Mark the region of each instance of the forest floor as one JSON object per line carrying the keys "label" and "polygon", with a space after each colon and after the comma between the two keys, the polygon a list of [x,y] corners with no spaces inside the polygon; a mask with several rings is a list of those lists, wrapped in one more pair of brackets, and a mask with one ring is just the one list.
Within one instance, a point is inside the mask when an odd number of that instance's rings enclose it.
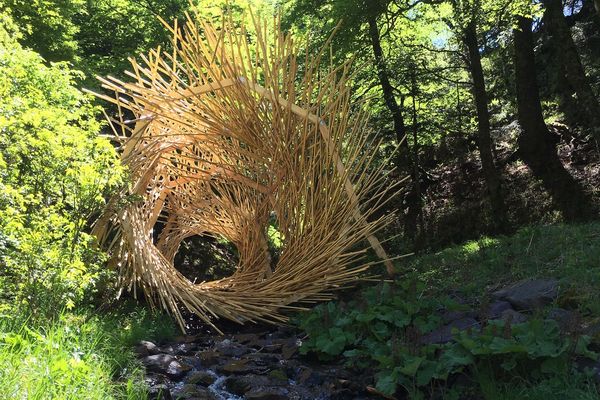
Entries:
{"label": "forest floor", "polygon": [[[430,162],[422,167],[426,173],[423,177],[423,220],[425,224],[424,238],[426,242],[423,248],[438,249],[463,242],[490,233],[492,217],[486,199],[485,184],[478,152],[475,146],[467,145],[463,138],[459,142],[448,139],[443,146],[436,147],[436,154],[425,157]],[[516,142],[519,130],[518,124],[514,122],[492,131],[496,145],[495,156],[501,173],[505,199],[511,224],[517,227],[539,224],[556,223],[561,217],[555,212],[549,196],[539,181],[535,180],[526,165],[518,159]],[[556,139],[559,157],[571,175],[596,199],[600,198],[600,151],[592,139],[584,135],[576,134],[565,125],[556,122],[547,126]]]}

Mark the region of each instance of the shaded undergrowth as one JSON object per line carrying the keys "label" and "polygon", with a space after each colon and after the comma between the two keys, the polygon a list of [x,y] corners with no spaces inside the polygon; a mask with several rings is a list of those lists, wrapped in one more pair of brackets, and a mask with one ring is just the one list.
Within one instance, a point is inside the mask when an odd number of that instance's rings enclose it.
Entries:
{"label": "shaded undergrowth", "polygon": [[[595,300],[600,279],[600,223],[526,227],[511,236],[487,237],[407,260],[395,282],[368,286],[343,297],[339,301],[321,305],[299,317],[298,326],[308,334],[300,352],[322,359],[337,359],[360,369],[376,371],[374,383],[379,391],[391,396],[405,396],[415,399],[595,399],[600,395],[592,376],[595,372],[577,366],[580,359],[598,360],[598,338],[580,329],[582,325],[593,326],[600,317],[600,307]],[[550,309],[530,313],[525,322],[507,318],[489,319],[484,309],[490,303],[490,292],[523,278],[552,277],[559,281],[559,296],[549,308],[563,307],[578,318],[571,319],[571,326],[564,326],[548,317]],[[452,330],[452,340],[443,343],[432,340],[431,332],[437,332],[448,323],[447,317],[463,312],[463,321],[469,321],[469,327]]]}

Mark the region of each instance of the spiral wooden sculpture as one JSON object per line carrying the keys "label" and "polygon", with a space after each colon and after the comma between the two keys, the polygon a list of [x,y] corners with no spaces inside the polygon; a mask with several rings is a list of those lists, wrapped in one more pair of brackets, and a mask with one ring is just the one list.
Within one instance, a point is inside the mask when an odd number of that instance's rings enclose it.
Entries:
{"label": "spiral wooden sculpture", "polygon": [[[335,67],[320,67],[321,54],[306,55],[303,63],[299,63],[297,45],[275,25],[270,34],[265,24],[255,19],[255,34],[227,19],[217,27],[189,17],[184,27],[172,26],[172,50],[165,52],[159,48],[142,57],[142,64],[131,59],[134,82],[126,83],[111,77],[101,79],[104,88],[115,92],[115,98],[97,95],[117,105],[120,120],[113,120],[114,139],[121,143],[122,161],[131,173],[132,185],[110,201],[106,210],[95,226],[95,233],[107,246],[125,288],[135,291],[140,287],[153,305],[160,305],[174,315],[182,327],[181,305],[210,324],[216,316],[238,321],[286,321],[280,311],[297,303],[329,299],[333,290],[356,281],[359,274],[371,266],[363,260],[367,249],[362,244],[366,238],[391,272],[391,263],[374,234],[390,220],[390,216],[374,218],[373,214],[389,197],[392,187],[383,188],[384,171],[371,164],[379,145],[368,140],[364,112],[351,113],[348,63]],[[237,247],[240,262],[233,276],[212,282],[192,283],[173,267],[173,259],[182,240],[193,235],[209,235],[226,238]],[[266,232],[273,216],[284,239],[277,265],[272,265]],[[164,226],[159,236],[152,233],[158,220]],[[136,118],[127,121],[125,113],[133,114]]]}

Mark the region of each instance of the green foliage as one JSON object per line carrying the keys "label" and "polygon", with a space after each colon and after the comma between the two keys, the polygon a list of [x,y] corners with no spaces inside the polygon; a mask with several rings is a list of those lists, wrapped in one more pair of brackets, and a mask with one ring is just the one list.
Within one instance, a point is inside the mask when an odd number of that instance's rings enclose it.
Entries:
{"label": "green foliage", "polygon": [[86,72],[92,79],[85,82],[88,87],[98,85],[94,75],[122,75],[124,70],[129,69],[130,65],[128,59],[159,45],[168,47],[170,34],[160,21],[159,16],[170,24],[177,18],[183,18],[184,11],[188,10],[190,2],[186,0],[168,0],[164,1],[144,0],[140,1],[124,0],[96,0],[87,3],[73,18],[73,23],[80,29],[76,37],[80,57],[77,61],[76,66]]}
{"label": "green foliage", "polygon": [[73,60],[78,48],[75,36],[80,30],[72,20],[75,14],[81,10],[86,4],[85,0],[0,0],[0,12],[8,13],[21,29],[23,34],[22,42],[24,46],[32,49],[42,55],[47,61],[60,61]]}
{"label": "green foliage", "polygon": [[448,299],[432,297],[426,294],[421,284],[384,284],[364,290],[360,295],[360,299],[318,306],[300,320],[299,325],[308,335],[308,339],[302,344],[301,353],[306,354],[312,352],[323,360],[343,355],[348,363],[363,368],[376,368],[376,389],[388,394],[394,394],[400,385],[415,398],[420,398],[425,390],[444,385],[450,376],[467,369],[477,371],[488,368],[488,373],[500,380],[515,377],[525,377],[540,378],[544,376],[570,372],[569,359],[573,353],[590,355],[587,338],[570,339],[563,336],[555,322],[534,319],[525,323],[513,325],[509,322],[491,321],[482,330],[454,331],[454,340],[447,344],[424,344],[421,340],[425,335],[441,325],[439,309],[460,309],[459,305]]}
{"label": "green foliage", "polygon": [[411,2],[348,0],[293,0],[285,7],[284,20],[290,27],[310,36],[311,42],[324,43],[337,24],[342,23],[333,38],[331,56],[338,62],[352,58],[356,69],[353,83],[356,100],[373,99],[369,107],[372,117],[372,126],[385,141],[386,154],[394,148],[388,144],[397,143],[392,116],[383,98],[381,82],[374,59],[372,38],[369,31],[369,20],[375,20],[380,34],[379,38],[384,55],[384,63],[387,70],[395,99],[401,110],[406,128],[407,140],[410,145],[431,146],[448,137],[462,137],[475,130],[474,109],[468,85],[469,80],[460,55],[461,48],[447,23],[450,13],[448,3]]}
{"label": "green foliage", "polygon": [[[47,61],[73,61],[80,67],[101,64],[94,67],[103,70],[108,62],[114,70],[116,65],[122,66],[127,57],[165,41],[167,34],[157,17],[160,16],[168,21],[183,15],[183,11],[188,8],[189,2],[180,0],[156,1],[103,0],[93,2],[81,0],[56,0],[46,1],[0,0],[0,10],[8,13],[23,30],[22,44],[41,54]],[[116,58],[111,65],[110,58]]]}
{"label": "green foliage", "polygon": [[130,67],[128,57],[136,57],[159,45],[166,49],[170,48],[170,33],[163,25],[159,17],[170,25],[176,19],[182,21],[185,17],[185,12],[192,14],[198,11],[204,18],[211,19],[219,17],[224,10],[232,11],[235,18],[249,17],[247,10],[250,5],[256,13],[269,8],[269,4],[260,1],[246,0],[214,0],[201,2],[185,0],[97,0],[93,1],[77,0],[0,0],[0,12],[9,15],[21,29],[20,43],[38,53],[47,61],[66,61],[72,63],[77,69],[85,72],[85,86],[97,88],[98,84],[95,75],[104,75],[123,76],[123,71]]}
{"label": "green foliage", "polygon": [[122,172],[118,165],[115,151],[108,141],[97,136],[101,126],[95,118],[98,110],[73,86],[80,76],[64,64],[44,65],[39,55],[18,46],[1,27],[0,30],[0,83],[0,284],[4,289],[2,295],[30,308],[32,312],[49,316],[63,308],[72,308],[88,294],[101,275],[102,254],[94,249],[93,238],[84,231],[91,217],[101,207],[108,192],[120,183]]}
{"label": "green foliage", "polygon": [[142,310],[121,310],[101,316],[65,314],[52,323],[36,325],[26,318],[4,314],[10,310],[0,311],[0,398],[5,399],[25,398],[30,399],[146,399],[147,395],[143,382],[143,372],[132,351],[133,345],[141,339],[159,340],[172,336],[174,327],[170,320],[162,315],[152,315]]}

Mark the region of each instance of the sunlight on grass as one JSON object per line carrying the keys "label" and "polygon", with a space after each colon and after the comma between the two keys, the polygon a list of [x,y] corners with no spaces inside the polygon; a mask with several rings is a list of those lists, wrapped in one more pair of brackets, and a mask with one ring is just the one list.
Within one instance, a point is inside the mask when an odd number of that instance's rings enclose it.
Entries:
{"label": "sunlight on grass", "polygon": [[145,310],[131,313],[100,318],[93,316],[64,314],[56,321],[38,328],[30,328],[26,320],[0,315],[0,395],[0,399],[146,399],[146,389],[143,384],[143,373],[132,352],[133,344],[141,339],[159,335],[169,335],[173,330],[155,321]]}
{"label": "sunlight on grass", "polygon": [[528,227],[522,229],[512,236],[502,236],[494,238],[484,238],[448,248],[434,254],[427,254],[410,260],[410,266],[422,280],[427,281],[430,287],[442,290],[459,288],[478,296],[486,289],[514,282],[521,279],[536,277],[553,277],[560,280],[563,295],[572,297],[563,301],[575,300],[583,310],[593,314],[600,311],[596,298],[597,288],[600,282],[600,223],[595,223],[566,225],[562,224]]}

